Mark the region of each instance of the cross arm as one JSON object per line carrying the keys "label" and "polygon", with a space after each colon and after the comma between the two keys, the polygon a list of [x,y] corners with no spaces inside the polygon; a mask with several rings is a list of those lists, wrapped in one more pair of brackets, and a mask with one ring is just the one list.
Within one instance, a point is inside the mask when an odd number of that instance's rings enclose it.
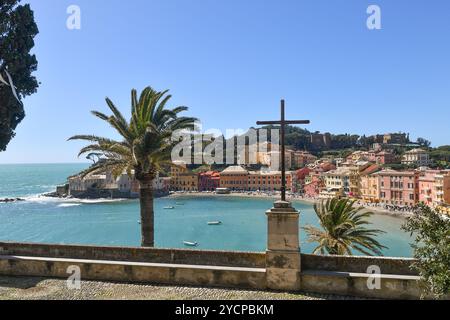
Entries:
{"label": "cross arm", "polygon": [[285,120],[287,121],[259,121],[258,120],[257,125],[280,125],[284,124],[286,125],[303,124],[310,124],[310,121],[308,120],[289,120],[291,121]]}

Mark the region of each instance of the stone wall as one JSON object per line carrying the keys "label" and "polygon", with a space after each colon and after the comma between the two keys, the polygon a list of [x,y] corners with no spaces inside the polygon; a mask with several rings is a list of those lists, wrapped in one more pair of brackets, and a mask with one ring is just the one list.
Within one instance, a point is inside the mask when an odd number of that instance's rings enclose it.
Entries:
{"label": "stone wall", "polygon": [[366,273],[369,266],[379,266],[382,274],[409,275],[414,276],[418,273],[411,269],[411,264],[416,260],[409,258],[374,257],[350,256],[324,256],[308,254],[302,254],[302,270],[313,270],[334,271],[343,272]]}
{"label": "stone wall", "polygon": [[143,248],[137,247],[117,247],[74,245],[41,244],[31,243],[22,243],[0,242],[0,255],[27,256],[61,258],[125,261],[140,262],[163,263],[227,266],[254,268],[265,268],[265,254],[252,252],[192,250],[176,249]]}
{"label": "stone wall", "polygon": [[[273,289],[273,283],[268,278],[272,275],[267,271],[272,268],[269,254],[254,252],[207,251],[129,247],[111,247],[0,242],[0,275],[58,277],[67,278],[67,266],[76,265],[80,267],[83,279],[153,283],[160,284],[213,286],[261,289]],[[301,279],[293,286],[286,286],[278,290],[335,294],[374,298],[401,299],[417,299],[421,297],[420,278],[409,268],[414,259],[373,257],[335,256],[318,256],[307,254],[301,254],[301,270],[297,271]],[[369,290],[368,283],[372,275],[367,272],[367,267],[376,265],[381,269],[380,288]],[[276,268],[283,268],[285,263],[282,258],[277,264]]]}

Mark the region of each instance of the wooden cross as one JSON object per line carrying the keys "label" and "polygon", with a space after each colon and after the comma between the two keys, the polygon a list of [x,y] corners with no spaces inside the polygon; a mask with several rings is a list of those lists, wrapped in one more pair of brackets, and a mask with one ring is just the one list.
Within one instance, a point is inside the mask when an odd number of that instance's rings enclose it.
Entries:
{"label": "wooden cross", "polygon": [[285,133],[286,125],[303,124],[308,124],[311,122],[308,120],[285,120],[285,101],[281,99],[281,120],[277,121],[257,121],[257,125],[281,125],[281,180],[282,184],[281,189],[281,200],[286,202],[286,181],[285,176],[286,178],[285,157]]}

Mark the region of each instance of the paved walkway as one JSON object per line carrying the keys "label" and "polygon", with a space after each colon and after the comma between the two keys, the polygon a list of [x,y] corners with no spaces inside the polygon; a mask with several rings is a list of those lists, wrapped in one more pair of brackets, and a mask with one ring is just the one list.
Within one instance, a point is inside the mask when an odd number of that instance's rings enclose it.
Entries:
{"label": "paved walkway", "polygon": [[351,298],[325,295],[310,295],[248,290],[225,289],[192,287],[185,287],[146,285],[115,283],[104,282],[84,281],[81,284],[81,289],[68,289],[65,280],[40,278],[34,277],[6,277],[0,276],[0,300],[9,299],[44,300],[95,300],[110,299],[119,300],[123,299],[138,300],[169,300],[173,299],[180,300],[238,300],[242,299],[257,300],[308,300],[331,299],[349,299]]}

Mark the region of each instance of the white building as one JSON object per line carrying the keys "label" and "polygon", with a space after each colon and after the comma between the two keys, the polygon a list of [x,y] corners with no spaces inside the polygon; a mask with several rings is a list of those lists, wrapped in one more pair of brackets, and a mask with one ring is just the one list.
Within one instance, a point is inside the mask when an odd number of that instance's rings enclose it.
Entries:
{"label": "white building", "polygon": [[423,166],[427,166],[431,164],[430,156],[428,152],[422,149],[414,149],[407,152],[403,155],[402,164],[409,165]]}

